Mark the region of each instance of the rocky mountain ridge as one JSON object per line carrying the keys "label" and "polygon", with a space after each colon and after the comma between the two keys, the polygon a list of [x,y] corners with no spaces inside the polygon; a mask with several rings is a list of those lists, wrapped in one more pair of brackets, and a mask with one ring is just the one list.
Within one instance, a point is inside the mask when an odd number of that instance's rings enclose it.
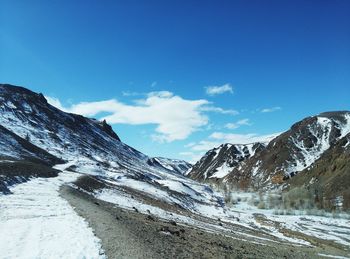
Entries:
{"label": "rocky mountain ridge", "polygon": [[[63,160],[69,160],[73,157],[84,159],[90,164],[99,164],[107,167],[110,166],[116,169],[128,168],[129,171],[141,172],[149,169],[150,165],[147,163],[150,158],[147,156],[120,141],[119,137],[105,121],[99,121],[95,119],[91,119],[75,114],[66,113],[48,104],[44,96],[33,92],[25,88],[4,84],[0,86],[0,125],[10,132],[17,135],[31,144],[43,149],[50,154]],[[176,170],[167,168],[167,171],[173,171],[173,173],[179,173],[180,168],[177,167]],[[180,163],[177,160],[174,167]],[[9,150],[3,153],[9,154]],[[155,170],[160,170],[155,166]],[[167,162],[171,163],[172,159]],[[184,170],[188,170],[187,166]]]}
{"label": "rocky mountain ridge", "polygon": [[208,151],[191,169],[187,175],[196,180],[200,180],[219,179],[224,177],[228,175],[233,168],[238,167],[242,162],[251,157],[257,152],[259,152],[264,149],[266,144],[262,143],[242,144],[223,144],[218,147]]}
{"label": "rocky mountain ridge", "polygon": [[[344,168],[347,168],[344,161],[348,161],[349,148],[350,118],[350,111],[337,111],[335,112],[327,112],[314,116],[308,117],[292,125],[290,129],[275,138],[265,145],[260,146],[253,155],[248,156],[244,159],[238,159],[236,163],[231,163],[229,168],[225,174],[218,175],[217,172],[221,169],[222,161],[230,160],[235,152],[225,152],[219,157],[217,151],[222,149],[222,147],[240,147],[240,145],[226,144],[207,152],[193,167],[188,175],[193,179],[212,182],[214,177],[216,183],[225,183],[241,189],[268,190],[279,188],[285,189],[297,184],[307,186],[312,179],[318,179],[316,175],[322,175],[322,185],[333,186],[333,188],[326,188],[328,193],[327,197],[337,196],[339,188],[335,186],[342,185],[341,182],[348,182],[350,175]],[[335,162],[342,158],[343,167],[339,168]],[[197,170],[202,167],[206,170]],[[331,175],[330,172],[338,171]],[[340,190],[346,190],[343,186]]]}

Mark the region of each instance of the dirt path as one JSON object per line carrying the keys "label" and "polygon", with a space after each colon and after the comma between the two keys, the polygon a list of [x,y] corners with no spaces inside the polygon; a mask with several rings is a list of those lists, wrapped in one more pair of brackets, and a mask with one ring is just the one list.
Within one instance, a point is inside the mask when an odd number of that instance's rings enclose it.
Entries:
{"label": "dirt path", "polygon": [[60,191],[61,195],[75,208],[76,212],[87,220],[97,236],[101,239],[103,248],[109,259],[116,258],[317,258],[318,249],[282,245],[277,243],[273,245],[268,245],[256,244],[227,237],[217,234],[210,233],[187,226],[181,226],[175,223],[161,221],[152,216],[141,214],[135,211],[130,211],[116,207],[112,204],[95,199],[89,195],[85,194],[65,185]]}

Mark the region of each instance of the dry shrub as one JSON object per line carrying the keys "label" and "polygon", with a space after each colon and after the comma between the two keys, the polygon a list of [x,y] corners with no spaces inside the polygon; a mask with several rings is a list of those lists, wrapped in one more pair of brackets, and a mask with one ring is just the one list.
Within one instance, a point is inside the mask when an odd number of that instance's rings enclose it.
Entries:
{"label": "dry shrub", "polygon": [[280,184],[284,183],[284,175],[282,174],[278,174],[274,175],[271,179],[271,182],[274,184]]}
{"label": "dry shrub", "polygon": [[295,187],[287,192],[282,194],[282,198],[283,206],[286,209],[290,209],[305,210],[313,208],[315,205],[314,198],[311,192],[305,188],[303,187]]}

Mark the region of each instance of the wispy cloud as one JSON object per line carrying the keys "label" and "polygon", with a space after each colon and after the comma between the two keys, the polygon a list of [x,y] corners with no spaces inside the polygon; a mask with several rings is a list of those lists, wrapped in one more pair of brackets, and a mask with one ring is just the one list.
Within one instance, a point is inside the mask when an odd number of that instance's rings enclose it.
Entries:
{"label": "wispy cloud", "polygon": [[248,126],[252,125],[252,124],[248,118],[245,118],[233,123],[227,123],[225,126],[225,128],[232,129],[236,129],[242,126]]}
{"label": "wispy cloud", "polygon": [[238,111],[230,109],[224,109],[219,107],[211,106],[204,106],[200,109],[203,111],[210,112],[214,112],[224,114],[234,115],[238,115],[239,113]]}
{"label": "wispy cloud", "polygon": [[157,81],[153,81],[151,84],[151,88],[153,88],[157,85]]}
{"label": "wispy cloud", "polygon": [[194,164],[198,161],[199,161],[202,156],[203,155],[194,152],[188,151],[184,151],[186,152],[180,152],[179,155],[183,157],[184,157],[184,159],[192,164]]}
{"label": "wispy cloud", "polygon": [[127,91],[123,91],[122,94],[124,96],[137,96],[144,95],[144,93],[136,92]]}
{"label": "wispy cloud", "polygon": [[241,144],[245,144],[259,142],[268,142],[280,134],[281,133],[275,133],[266,135],[262,135],[254,133],[242,134],[237,134],[218,132],[214,132],[208,137],[212,139],[218,140],[223,143]]}
{"label": "wispy cloud", "polygon": [[105,119],[112,124],[122,124],[139,125],[152,124],[156,125],[155,133],[150,136],[154,141],[163,142],[171,142],[177,140],[181,140],[185,139],[194,132],[207,125],[209,121],[209,119],[205,112],[211,112],[228,113],[233,114],[234,110],[226,110],[212,106],[212,103],[204,99],[194,100],[187,100],[168,91],[161,91],[157,92],[150,92],[142,99],[137,100],[133,105],[127,104],[114,99],[92,102],[82,102],[74,104],[69,107],[64,107],[60,101],[56,98],[47,97],[48,102],[62,110],[69,112],[91,117],[96,116],[102,113],[108,113],[110,114],[100,119]]}
{"label": "wispy cloud", "polygon": [[213,96],[225,93],[233,93],[233,89],[231,85],[229,84],[225,84],[221,86],[211,86],[205,87],[206,93],[207,95],[212,96]]}
{"label": "wispy cloud", "polygon": [[282,109],[281,107],[277,106],[274,107],[261,109],[261,113],[268,113],[278,111]]}

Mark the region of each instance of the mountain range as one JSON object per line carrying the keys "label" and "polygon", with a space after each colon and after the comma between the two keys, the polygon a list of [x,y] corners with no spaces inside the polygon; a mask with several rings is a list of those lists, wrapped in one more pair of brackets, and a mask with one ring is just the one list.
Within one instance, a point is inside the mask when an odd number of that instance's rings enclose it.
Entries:
{"label": "mountain range", "polygon": [[[327,112],[314,116],[308,117],[296,123],[287,131],[281,134],[267,143],[239,144],[224,144],[207,152],[192,168],[187,175],[196,180],[218,184],[222,183],[230,185],[240,189],[252,189],[258,191],[264,191],[276,189],[288,190],[297,186],[301,186],[310,189],[316,186],[322,189],[322,198],[328,201],[349,200],[350,166],[349,160],[350,142],[350,111],[338,111],[336,112]],[[342,206],[349,208],[348,202]]]}

